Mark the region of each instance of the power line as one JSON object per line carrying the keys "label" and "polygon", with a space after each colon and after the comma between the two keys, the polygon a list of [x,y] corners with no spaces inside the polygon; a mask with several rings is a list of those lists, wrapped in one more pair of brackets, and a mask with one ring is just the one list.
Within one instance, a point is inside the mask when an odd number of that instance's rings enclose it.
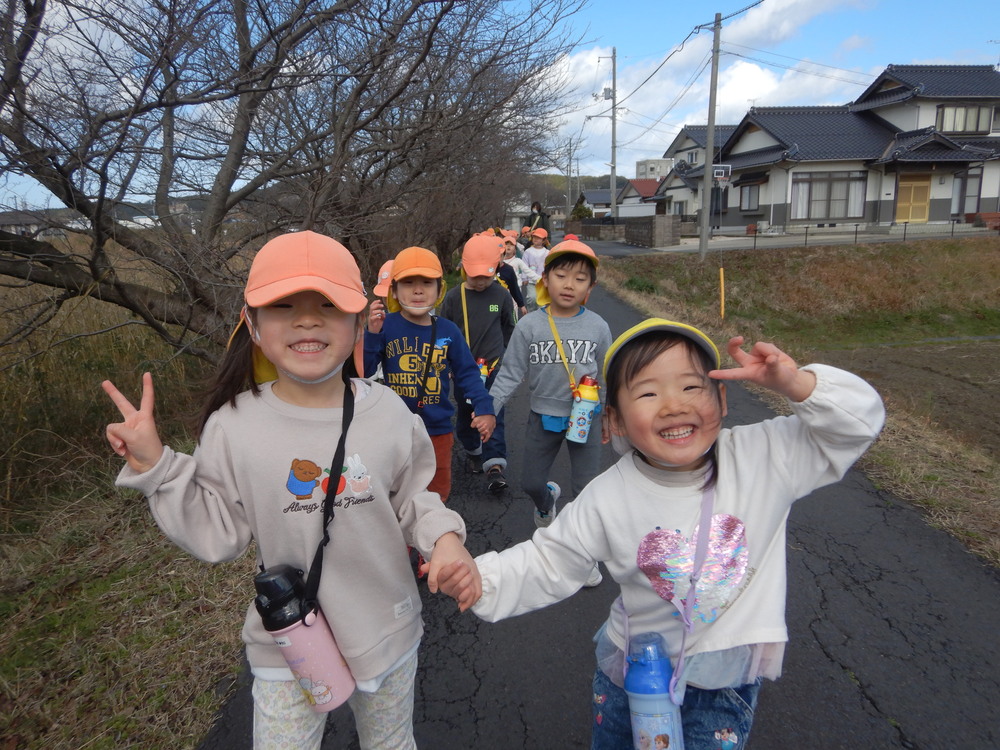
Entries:
{"label": "power line", "polygon": [[780,68],[807,75],[834,80],[858,86],[864,87],[868,86],[870,82],[860,82],[841,77],[808,70],[789,65],[764,60],[739,53],[726,50],[725,54],[759,63],[765,66],[770,67]]}

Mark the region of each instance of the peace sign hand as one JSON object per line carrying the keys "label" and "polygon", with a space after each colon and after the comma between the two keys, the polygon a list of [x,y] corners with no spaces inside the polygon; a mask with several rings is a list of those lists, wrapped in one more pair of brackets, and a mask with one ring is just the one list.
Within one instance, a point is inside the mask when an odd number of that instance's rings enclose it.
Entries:
{"label": "peace sign hand", "polygon": [[163,454],[163,445],[159,437],[153,415],[154,395],[152,376],[147,371],[142,378],[142,395],[139,409],[135,408],[129,400],[107,379],[101,386],[118,408],[124,421],[108,424],[106,428],[106,436],[115,453],[125,458],[130,467],[138,473],[143,473],[153,468]]}

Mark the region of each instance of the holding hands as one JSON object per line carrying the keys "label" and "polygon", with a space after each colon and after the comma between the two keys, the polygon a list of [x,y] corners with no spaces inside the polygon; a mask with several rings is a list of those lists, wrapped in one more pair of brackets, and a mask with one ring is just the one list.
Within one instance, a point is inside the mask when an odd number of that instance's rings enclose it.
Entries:
{"label": "holding hands", "polygon": [[159,437],[153,415],[154,395],[152,376],[148,372],[143,374],[141,402],[138,409],[109,381],[104,381],[101,386],[119,409],[124,421],[110,424],[106,426],[106,436],[115,453],[125,458],[130,467],[138,473],[143,473],[153,468],[159,460],[163,452],[163,445]]}
{"label": "holding hands", "polygon": [[815,387],[816,379],[812,372],[800,370],[794,360],[771,343],[759,342],[752,345],[748,353],[741,348],[745,339],[740,335],[728,340],[727,351],[739,366],[731,369],[709,371],[709,377],[719,380],[743,380],[752,382],[776,392],[795,402],[800,402],[809,397]]}
{"label": "holding hands", "polygon": [[496,426],[496,417],[492,415],[484,415],[476,416],[474,415],[470,423],[472,428],[476,429],[479,433],[481,441],[484,443],[489,440]]}
{"label": "holding hands", "polygon": [[456,533],[450,532],[443,535],[437,540],[430,560],[422,565],[420,573],[427,574],[429,590],[433,593],[441,592],[455,599],[458,603],[460,612],[464,612],[479,600],[482,594],[482,581],[478,568],[470,554]]}

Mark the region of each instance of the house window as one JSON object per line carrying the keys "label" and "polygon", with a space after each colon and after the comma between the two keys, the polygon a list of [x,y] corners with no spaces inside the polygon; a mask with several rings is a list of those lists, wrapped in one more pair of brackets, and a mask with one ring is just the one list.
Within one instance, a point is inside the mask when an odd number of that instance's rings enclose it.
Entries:
{"label": "house window", "polygon": [[792,195],[792,219],[807,220],[828,220],[854,218],[862,218],[864,210],[866,171],[838,171],[836,172],[802,172],[793,174]]}
{"label": "house window", "polygon": [[759,209],[759,196],[760,184],[752,184],[750,185],[744,185],[740,187],[740,211],[755,211]]}
{"label": "house window", "polygon": [[991,107],[971,105],[938,105],[936,126],[939,131],[945,133],[989,133],[991,128],[991,121],[995,118]]}
{"label": "house window", "polygon": [[687,154],[687,160],[690,165],[697,165],[699,162],[699,155],[698,151],[692,151]]}
{"label": "house window", "polygon": [[996,106],[998,107],[994,107],[991,131],[995,133],[1000,133],[1000,106]]}
{"label": "house window", "polygon": [[955,174],[952,186],[951,214],[956,215],[979,212],[979,201],[982,179],[982,169]]}

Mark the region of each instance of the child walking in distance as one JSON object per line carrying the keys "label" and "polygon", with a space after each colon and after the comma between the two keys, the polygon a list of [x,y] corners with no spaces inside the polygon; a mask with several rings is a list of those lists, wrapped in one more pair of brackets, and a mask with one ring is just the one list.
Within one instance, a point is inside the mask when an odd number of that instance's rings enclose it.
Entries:
{"label": "child walking in distance", "polygon": [[388,315],[382,302],[377,300],[372,303],[365,335],[365,370],[372,373],[381,365],[388,386],[400,395],[411,411],[421,417],[434,446],[436,471],[428,489],[438,493],[445,502],[450,492],[453,437],[452,416],[455,410],[448,396],[452,378],[472,401],[474,413],[470,423],[483,442],[489,440],[496,422],[491,399],[487,393],[481,373],[463,336],[455,324],[431,314],[445,294],[442,267],[436,254],[424,248],[411,247],[403,250],[394,258],[387,296]]}
{"label": "child walking in distance", "polygon": [[[440,308],[440,318],[454,322],[464,335],[474,358],[485,367],[487,373],[486,388],[492,385],[515,325],[514,304],[511,296],[501,285],[494,283],[503,250],[503,240],[495,235],[479,234],[470,238],[464,245],[461,258],[463,283],[446,294]],[[492,435],[485,442],[472,424],[473,406],[467,403],[468,395],[456,381],[455,396],[457,407],[455,432],[466,453],[467,463],[474,472],[485,472],[489,492],[500,493],[508,486],[505,473],[507,463],[503,409],[495,410],[496,424]]]}
{"label": "child walking in distance", "polygon": [[[530,236],[530,245],[525,250],[522,256],[523,262],[540,277],[544,272],[545,260],[549,251],[548,244],[548,232],[544,229],[538,228],[531,231]],[[536,287],[529,284],[525,300],[527,311],[538,309],[539,304],[536,297]]]}
{"label": "child walking in distance", "polygon": [[[537,527],[546,527],[555,519],[562,490],[557,483],[548,480],[548,474],[562,445],[566,444],[571,463],[572,491],[575,497],[596,476],[599,469],[601,448],[601,416],[595,413],[585,443],[566,440],[569,417],[582,380],[586,375],[601,384],[600,367],[611,340],[610,330],[604,319],[583,305],[596,283],[598,260],[591,247],[579,241],[567,241],[554,246],[547,257],[537,292],[541,308],[525,316],[518,324],[511,339],[502,368],[490,391],[496,409],[502,407],[526,376],[529,384],[530,410],[525,434],[522,486],[535,505],[534,518]],[[591,586],[600,582],[600,572],[595,568]],[[597,391],[603,401],[603,387]]]}
{"label": "child walking in distance", "polygon": [[[616,338],[605,358],[608,436],[622,457],[561,511],[552,525],[502,553],[489,552],[476,559],[482,574],[483,596],[472,608],[481,617],[494,622],[557,602],[579,590],[597,561],[603,562],[622,591],[597,635],[591,748],[633,748],[627,695],[622,685],[630,635],[657,633],[662,637],[673,663],[672,698],[681,708],[686,750],[715,750],[723,730],[734,748],[745,748],[761,679],[780,676],[785,644],[786,520],[791,504],[815,489],[839,480],[877,436],[885,419],[881,399],[870,385],[848,372],[818,364],[801,367],[772,344],[758,343],[745,352],[742,337],[730,339],[727,350],[738,366],[721,371],[718,349],[704,333],[683,323],[650,318]],[[788,399],[793,414],[727,430],[721,427],[726,411],[725,380],[744,380],[768,388]]]}
{"label": "child walking in distance", "polygon": [[[354,377],[361,368],[364,294],[358,267],[347,249],[331,238],[307,231],[277,237],[264,245],[253,260],[245,290],[246,304],[203,410],[199,444],[192,457],[161,444],[153,416],[154,394],[151,374],[145,373],[138,409],[107,380],[102,385],[124,417],[106,428],[112,448],[127,460],[116,483],[145,493],[157,524],[171,540],[196,557],[213,563],[238,558],[254,541],[260,570],[290,567],[319,576],[316,598],[358,687],[348,699],[363,748],[414,748],[412,721],[417,650],[422,633],[421,604],[405,549],[410,543],[428,558],[429,590],[437,591],[439,574],[446,573],[442,591],[455,594],[463,611],[481,588],[464,542],[464,521],[425,489],[434,472],[433,448],[423,425],[389,388]],[[251,603],[241,632],[253,674],[254,748],[320,748],[326,715],[312,710],[277,644]],[[261,383],[255,376],[255,361],[258,373],[271,369],[274,379]],[[338,459],[331,476],[324,469],[335,454]]]}

